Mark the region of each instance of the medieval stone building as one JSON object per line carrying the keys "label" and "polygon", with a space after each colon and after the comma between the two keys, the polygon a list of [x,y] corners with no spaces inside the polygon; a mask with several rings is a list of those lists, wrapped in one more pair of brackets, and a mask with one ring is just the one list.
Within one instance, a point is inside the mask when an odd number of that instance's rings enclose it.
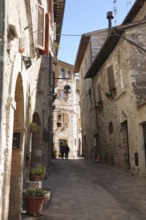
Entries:
{"label": "medieval stone building", "polygon": [[[65,1],[49,0],[21,1],[18,0],[14,1],[1,1],[0,6],[0,94],[0,180],[0,220],[17,220],[21,219],[22,201],[22,191],[29,179],[29,167],[42,165],[46,167],[47,171],[49,170],[52,140],[52,113],[53,91],[53,61],[55,56],[57,56],[57,51],[54,45],[59,44],[64,10],[65,5]],[[34,127],[38,129],[33,129]]]}
{"label": "medieval stone building", "polygon": [[82,136],[82,142],[83,154],[85,158],[89,159],[93,159],[96,157],[98,150],[97,127],[97,121],[96,114],[94,106],[95,106],[94,101],[94,92],[92,84],[92,79],[84,79],[85,75],[87,71],[90,67],[96,55],[100,49],[107,36],[107,30],[101,30],[97,31],[88,33],[82,35],[74,67],[74,72],[79,74],[80,79],[79,83],[80,87],[80,96],[81,114]]}
{"label": "medieval stone building", "polygon": [[70,149],[69,158],[76,158],[82,154],[81,141],[81,134],[80,115],[79,94],[79,81],[78,77],[74,75],[73,70],[73,66],[70,64],[66,63],[62,61],[58,61],[56,69],[57,69],[55,82],[55,90],[56,96],[54,114],[54,127],[53,125],[54,136],[53,151],[56,151],[58,159],[60,155],[59,156],[60,151],[59,147],[61,143],[65,144],[67,143]]}
{"label": "medieval stone building", "polygon": [[[103,162],[110,164],[123,169],[128,169],[133,173],[144,175],[146,174],[146,153],[145,142],[146,144],[145,129],[146,117],[145,92],[146,88],[145,65],[145,56],[146,50],[145,37],[146,25],[145,21],[146,9],[146,1],[140,0],[135,2],[133,6],[123,22],[121,26],[115,27],[111,29],[108,36],[91,64],[84,72],[84,77],[83,79],[88,85],[87,80],[92,79],[92,88],[94,100],[93,107],[96,115],[97,137],[98,144],[97,149],[97,154]],[[94,124],[94,119],[87,108],[82,105],[82,99],[85,99],[85,95],[81,100],[81,109],[89,113],[91,124]],[[79,73],[82,74],[82,68],[79,68]],[[83,136],[83,145],[87,145],[86,144]],[[88,128],[83,132],[88,133]],[[82,67],[82,59],[79,67]],[[83,55],[83,58],[87,50],[85,50]],[[77,65],[77,60],[76,62],[75,68]],[[91,107],[88,100],[89,107]],[[83,118],[83,125],[85,122]]]}

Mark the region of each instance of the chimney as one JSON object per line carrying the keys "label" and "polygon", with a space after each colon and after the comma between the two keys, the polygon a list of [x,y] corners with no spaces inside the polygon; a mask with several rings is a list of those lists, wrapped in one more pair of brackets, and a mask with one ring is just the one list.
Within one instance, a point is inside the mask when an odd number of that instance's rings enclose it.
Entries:
{"label": "chimney", "polygon": [[114,12],[111,11],[107,12],[108,26],[108,30],[109,34],[110,34],[112,26],[112,20],[114,17],[113,18],[113,13]]}

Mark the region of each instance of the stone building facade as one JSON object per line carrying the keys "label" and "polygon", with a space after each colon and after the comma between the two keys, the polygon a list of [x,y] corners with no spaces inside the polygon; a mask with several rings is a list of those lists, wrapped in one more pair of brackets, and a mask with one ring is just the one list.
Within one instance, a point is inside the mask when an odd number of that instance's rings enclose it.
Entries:
{"label": "stone building facade", "polygon": [[[54,47],[54,42],[59,43],[59,37],[55,38],[55,31],[59,34],[61,30],[65,1],[59,2],[53,0],[31,1],[1,1],[0,6],[0,40],[0,64],[0,149],[0,220],[17,220],[21,219],[22,201],[22,194],[23,188],[29,180],[29,167],[41,165],[45,166],[48,172],[51,156],[52,132],[52,114],[53,91],[53,60],[57,53]],[[33,123],[37,123],[39,130],[35,133],[30,128]],[[47,94],[52,94],[51,97]]]}
{"label": "stone building facade", "polygon": [[124,20],[121,26],[112,29],[109,35],[94,60],[92,64],[85,74],[85,78],[92,78],[94,94],[95,96],[95,107],[97,118],[99,150],[100,159],[106,163],[113,165],[122,169],[128,169],[134,174],[146,175],[146,165],[145,167],[146,159],[145,136],[146,110],[145,91],[146,87],[145,66],[145,56],[146,50],[145,37],[144,37],[146,29],[145,21],[146,5],[146,1],[140,0],[141,1],[136,1],[128,14]]}
{"label": "stone building facade", "polygon": [[96,55],[100,49],[107,36],[107,30],[101,30],[97,31],[88,33],[82,35],[74,67],[74,73],[79,73],[80,81],[79,80],[80,90],[80,96],[81,114],[82,136],[82,145],[84,157],[88,159],[94,159],[99,151],[98,134],[97,121],[95,109],[95,103],[94,90],[92,84],[92,79],[84,79],[87,71],[90,67],[95,58]]}
{"label": "stone building facade", "polygon": [[[73,67],[72,65],[62,61],[58,61],[57,66],[56,80],[55,87],[55,92],[57,96],[56,101],[55,99],[54,120],[54,124],[53,128],[54,132],[54,136],[53,151],[57,151],[57,157],[59,158],[60,153],[60,149],[59,147],[61,143],[65,144],[67,143],[70,149],[69,158],[75,158],[79,157],[82,153],[81,132],[80,114],[79,95],[79,81],[78,77],[74,75],[73,71]],[[69,90],[68,90],[66,94],[65,87],[67,86]],[[58,126],[57,122],[61,123],[60,127]]]}

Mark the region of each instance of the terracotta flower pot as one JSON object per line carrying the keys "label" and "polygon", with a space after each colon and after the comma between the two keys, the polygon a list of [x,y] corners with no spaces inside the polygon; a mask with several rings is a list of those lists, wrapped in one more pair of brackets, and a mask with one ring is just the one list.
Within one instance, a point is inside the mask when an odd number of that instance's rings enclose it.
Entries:
{"label": "terracotta flower pot", "polygon": [[31,175],[30,178],[32,181],[41,181],[43,178],[43,176],[39,175]]}
{"label": "terracotta flower pot", "polygon": [[96,107],[96,111],[99,112],[101,112],[102,108],[100,107]]}
{"label": "terracotta flower pot", "polygon": [[26,200],[26,211],[28,215],[38,216],[42,213],[44,201],[45,199],[45,197],[27,197]]}

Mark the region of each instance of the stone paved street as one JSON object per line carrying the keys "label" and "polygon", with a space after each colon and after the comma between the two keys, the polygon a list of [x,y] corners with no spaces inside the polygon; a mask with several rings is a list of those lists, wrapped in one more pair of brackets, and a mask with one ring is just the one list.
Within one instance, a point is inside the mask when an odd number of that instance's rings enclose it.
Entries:
{"label": "stone paved street", "polygon": [[52,160],[52,170],[51,174],[46,182],[44,182],[44,187],[50,189],[52,193],[51,199],[46,210],[43,211],[42,216],[38,217],[23,216],[23,220],[32,220],[36,219],[43,220],[112,220],[146,220],[146,177],[137,177],[125,172],[119,170],[112,167],[101,164],[94,163],[93,161],[87,161],[82,159],[80,160]]}

